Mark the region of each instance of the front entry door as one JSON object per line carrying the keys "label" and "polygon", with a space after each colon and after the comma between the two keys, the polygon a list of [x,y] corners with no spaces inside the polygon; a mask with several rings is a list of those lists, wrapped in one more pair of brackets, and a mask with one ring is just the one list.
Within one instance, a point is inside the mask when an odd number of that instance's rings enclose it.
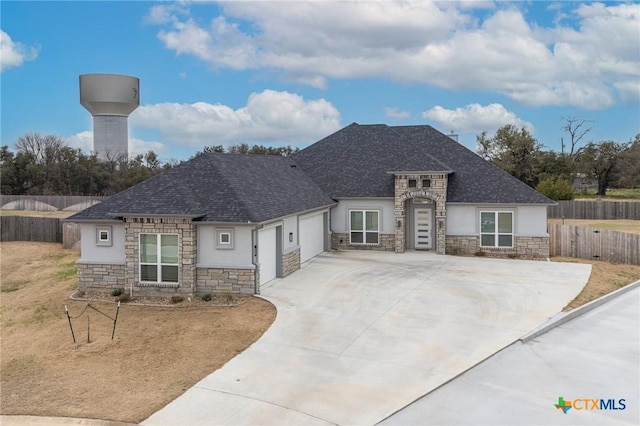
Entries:
{"label": "front entry door", "polygon": [[414,215],[415,249],[433,249],[432,240],[432,209],[428,208],[414,209]]}

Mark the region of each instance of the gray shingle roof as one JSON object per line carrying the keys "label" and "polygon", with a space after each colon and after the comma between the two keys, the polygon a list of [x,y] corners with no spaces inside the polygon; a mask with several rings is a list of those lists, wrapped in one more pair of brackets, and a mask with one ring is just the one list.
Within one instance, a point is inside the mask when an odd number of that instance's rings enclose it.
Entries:
{"label": "gray shingle roof", "polygon": [[385,125],[361,125],[354,123],[293,155],[294,161],[327,193],[334,198],[357,197],[394,197],[393,176],[388,171],[432,171],[450,172],[447,198],[447,202],[476,203],[504,203],[553,204],[553,202],[517,179],[486,161],[462,145],[427,125],[390,127]]}
{"label": "gray shingle roof", "polygon": [[277,156],[220,154],[213,153],[200,156],[173,168],[115,195],[101,203],[84,210],[69,218],[70,221],[108,220],[118,215],[180,215],[197,217],[203,221],[230,222],[261,222],[328,205],[335,204],[291,159]]}

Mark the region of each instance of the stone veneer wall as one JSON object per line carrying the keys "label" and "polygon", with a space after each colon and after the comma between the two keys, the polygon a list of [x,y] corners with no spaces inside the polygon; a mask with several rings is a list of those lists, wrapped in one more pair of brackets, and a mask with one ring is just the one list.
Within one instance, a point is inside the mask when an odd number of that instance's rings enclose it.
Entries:
{"label": "stone veneer wall", "polygon": [[349,235],[346,233],[332,233],[331,238],[331,247],[335,250],[366,250],[389,251],[395,251],[395,234],[379,234],[379,244],[370,244],[366,245],[360,244],[349,244]]}
{"label": "stone veneer wall", "polygon": [[[448,177],[448,174],[429,173],[395,174],[395,188],[394,213],[396,224],[394,245],[396,253],[403,253],[406,246],[406,234],[408,230],[408,225],[406,222],[406,216],[407,200],[416,197],[424,197],[435,201],[435,213],[436,217],[434,230],[436,246],[435,250],[439,254],[445,254],[446,240],[446,208]],[[430,187],[422,188],[422,179],[430,179]],[[416,188],[409,188],[408,183],[410,179],[415,179],[417,184]]]}
{"label": "stone veneer wall", "polygon": [[286,277],[300,268],[301,263],[300,252],[300,246],[287,252],[282,254],[282,277]]}
{"label": "stone veneer wall", "polygon": [[549,237],[515,237],[515,246],[512,248],[493,248],[479,247],[479,236],[456,236],[446,235],[446,242],[447,254],[458,255],[474,255],[479,252],[484,252],[484,256],[491,257],[515,257],[529,259],[546,259],[549,255]]}
{"label": "stone veneer wall", "polygon": [[255,290],[256,274],[254,269],[230,268],[206,268],[198,267],[196,270],[196,288],[195,292],[200,294],[219,293],[250,294],[254,294]]}
{"label": "stone veneer wall", "polygon": [[[126,217],[125,222],[125,271],[126,289],[133,287],[132,291],[151,295],[155,294],[164,295],[168,293],[177,294],[194,294],[196,285],[196,261],[197,247],[196,228],[190,218],[163,217]],[[139,278],[139,237],[140,233],[173,234],[178,234],[178,250],[179,268],[178,283],[140,283]]]}
{"label": "stone veneer wall", "polygon": [[104,290],[125,289],[125,264],[107,264],[83,263],[77,262],[78,290],[99,289]]}

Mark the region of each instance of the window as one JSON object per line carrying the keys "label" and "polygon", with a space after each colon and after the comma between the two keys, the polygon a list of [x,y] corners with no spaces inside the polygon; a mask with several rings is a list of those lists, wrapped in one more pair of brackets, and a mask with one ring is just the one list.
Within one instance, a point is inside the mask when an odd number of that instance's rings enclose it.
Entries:
{"label": "window", "polygon": [[417,180],[415,179],[409,179],[408,182],[408,187],[411,188],[416,188],[417,186]]}
{"label": "window", "polygon": [[102,226],[100,227],[96,227],[96,245],[101,246],[112,246],[111,233],[111,226]]}
{"label": "window", "polygon": [[140,280],[147,282],[161,282],[178,283],[178,235],[170,234],[140,234]]}
{"label": "window", "polygon": [[426,179],[422,179],[422,187],[425,188],[430,188],[431,184],[431,181],[432,180],[424,178]]}
{"label": "window", "polygon": [[216,232],[216,249],[234,249],[233,234],[233,229],[217,229]]}
{"label": "window", "polygon": [[379,240],[379,211],[361,210],[350,210],[350,244],[378,244]]}
{"label": "window", "polygon": [[481,246],[484,247],[502,247],[509,248],[513,247],[513,212],[493,212],[495,211],[487,212],[485,211],[480,213]]}

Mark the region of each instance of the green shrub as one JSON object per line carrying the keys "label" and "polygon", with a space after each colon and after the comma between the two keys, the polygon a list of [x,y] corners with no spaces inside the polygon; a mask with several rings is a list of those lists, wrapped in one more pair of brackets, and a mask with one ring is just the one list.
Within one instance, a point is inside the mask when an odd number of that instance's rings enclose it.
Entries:
{"label": "green shrub", "polygon": [[174,304],[180,303],[184,301],[184,298],[181,296],[175,295],[171,297],[171,303]]}
{"label": "green shrub", "polygon": [[121,289],[114,289],[111,291],[111,295],[115,297],[120,296],[123,292],[123,290]]}
{"label": "green shrub", "polygon": [[212,297],[212,295],[210,294],[206,294],[201,297],[201,300],[206,301],[211,301]]}
{"label": "green shrub", "polygon": [[574,200],[574,191],[570,183],[565,179],[555,176],[557,177],[550,177],[543,180],[537,185],[536,190],[551,199],[556,201],[561,200]]}
{"label": "green shrub", "polygon": [[486,256],[486,252],[481,250],[474,253],[474,255],[478,257],[484,257]]}
{"label": "green shrub", "polygon": [[125,293],[123,293],[117,297],[117,301],[125,303],[131,300],[129,294]]}

